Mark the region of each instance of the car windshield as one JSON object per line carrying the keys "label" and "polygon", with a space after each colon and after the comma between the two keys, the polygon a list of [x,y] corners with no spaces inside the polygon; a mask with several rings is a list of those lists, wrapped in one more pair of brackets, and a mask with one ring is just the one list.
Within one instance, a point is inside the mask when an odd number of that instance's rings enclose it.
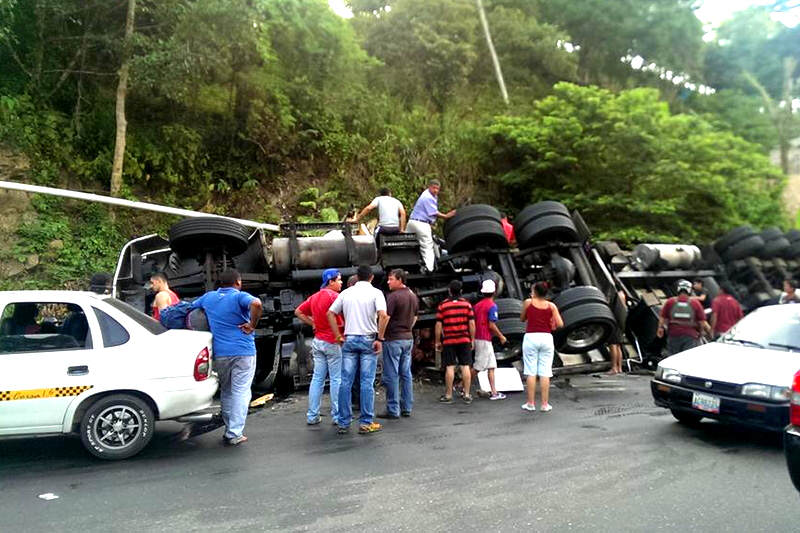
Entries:
{"label": "car windshield", "polygon": [[725,342],[737,343],[765,348],[800,351],[800,305],[796,310],[787,306],[775,306],[754,312],[746,316],[728,333],[723,336],[721,340]]}
{"label": "car windshield", "polygon": [[166,332],[168,330],[157,321],[124,302],[114,298],[107,298],[104,301],[130,318],[149,332],[156,335]]}

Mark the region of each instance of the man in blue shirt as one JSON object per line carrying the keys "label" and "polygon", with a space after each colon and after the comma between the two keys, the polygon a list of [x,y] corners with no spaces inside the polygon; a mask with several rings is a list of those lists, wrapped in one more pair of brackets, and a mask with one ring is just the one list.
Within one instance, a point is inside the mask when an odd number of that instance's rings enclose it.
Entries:
{"label": "man in blue shirt", "polygon": [[250,389],[256,366],[256,352],[254,338],[254,332],[262,313],[262,304],[259,299],[241,290],[241,275],[235,270],[226,270],[220,276],[220,289],[205,294],[192,304],[192,308],[200,308],[205,311],[213,337],[213,364],[218,376],[220,386],[222,418],[226,428],[224,438],[227,444],[235,446],[248,440],[243,433],[251,395]]}
{"label": "man in blue shirt", "polygon": [[410,216],[406,231],[410,233],[415,233],[419,242],[422,259],[428,271],[433,271],[435,259],[432,235],[432,226],[438,218],[448,219],[455,215],[455,209],[442,214],[438,209],[438,195],[441,185],[437,179],[429,180],[428,188],[422,192],[415,204]]}

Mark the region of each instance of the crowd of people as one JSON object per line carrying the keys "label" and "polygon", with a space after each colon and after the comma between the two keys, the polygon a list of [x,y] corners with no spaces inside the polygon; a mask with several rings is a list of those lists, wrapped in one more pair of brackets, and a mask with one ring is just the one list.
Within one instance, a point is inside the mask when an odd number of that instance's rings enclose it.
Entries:
{"label": "crowd of people", "polygon": [[[387,295],[373,285],[374,275],[371,266],[361,265],[345,286],[340,270],[333,268],[323,270],[320,289],[295,309],[296,318],[313,329],[313,374],[309,389],[306,423],[312,426],[322,423],[321,405],[325,382],[329,381],[331,422],[340,434],[348,434],[353,420],[352,399],[354,385],[359,394],[358,432],[365,435],[379,432],[383,427],[374,418],[393,419],[412,416],[414,404],[411,367],[415,325],[419,307],[417,296],[406,286],[406,272],[398,268],[387,273]],[[221,273],[219,290],[208,292],[191,304],[193,309],[204,309],[213,335],[214,366],[220,382],[222,419],[225,426],[224,441],[231,446],[248,441],[244,431],[256,358],[254,331],[262,314],[261,300],[241,290],[241,276],[233,269]],[[474,306],[462,296],[462,282],[453,279],[448,288],[448,297],[438,305],[434,334],[435,348],[440,355],[444,369],[444,391],[438,401],[453,404],[457,366],[461,372],[461,402],[472,404],[472,385],[479,372],[487,371],[488,392],[477,386],[476,393],[496,402],[507,397],[496,389],[494,338],[503,346],[508,341],[498,327],[498,308],[493,300],[498,288],[492,279],[482,281],[481,298]],[[667,350],[670,355],[699,345],[703,336],[716,337],[728,331],[744,315],[729,286],[723,284],[712,302],[701,280],[677,282],[677,296],[670,298],[661,309],[657,337],[666,337]],[[545,281],[533,284],[530,297],[524,301],[519,319],[526,324],[522,345],[523,373],[526,377],[526,400],[520,408],[527,411],[536,411],[535,391],[539,388],[539,411],[550,412],[549,392],[554,353],[553,331],[564,326],[558,307],[547,298],[550,289]],[[439,212],[438,195],[441,184],[432,179],[417,201],[407,221],[405,207],[386,189],[351,220],[356,222],[377,208],[378,214],[377,234],[415,233],[420,244],[422,262],[428,271],[433,271],[435,258],[431,227],[438,218],[450,219],[456,211]],[[170,288],[166,276],[158,272],[150,278],[155,293],[152,312],[156,320],[163,309],[178,302],[178,297]],[[608,341],[612,374],[621,373],[623,331],[619,326]],[[386,390],[385,410],[376,415],[374,386],[378,357],[382,357],[382,383]],[[779,303],[800,303],[794,280],[786,280]],[[510,242],[513,238],[513,228],[504,217],[504,227]],[[625,303],[623,292],[617,295]]]}

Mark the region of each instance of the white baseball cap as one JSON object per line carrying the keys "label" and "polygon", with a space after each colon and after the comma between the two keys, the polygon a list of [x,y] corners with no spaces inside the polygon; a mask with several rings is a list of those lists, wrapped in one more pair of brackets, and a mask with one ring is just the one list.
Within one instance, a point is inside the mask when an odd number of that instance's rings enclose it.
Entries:
{"label": "white baseball cap", "polygon": [[496,291],[496,286],[494,281],[490,279],[482,281],[481,293],[488,294],[492,294]]}

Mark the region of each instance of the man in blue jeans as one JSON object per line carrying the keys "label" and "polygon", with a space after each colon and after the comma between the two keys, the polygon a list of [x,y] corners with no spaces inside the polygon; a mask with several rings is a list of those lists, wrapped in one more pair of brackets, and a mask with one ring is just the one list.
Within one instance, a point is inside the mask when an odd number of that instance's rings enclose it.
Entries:
{"label": "man in blue jeans", "polygon": [[[386,312],[386,302],[382,292],[371,285],[373,275],[370,266],[361,265],[357,271],[358,281],[351,287],[341,292],[328,311],[328,321],[339,342],[345,341],[342,347],[342,380],[339,392],[339,409],[338,434],[348,434],[352,418],[351,393],[357,362],[360,363],[360,403],[359,434],[369,434],[381,431],[381,425],[373,421],[374,411],[374,382],[377,364],[377,355],[381,353],[386,328],[389,318]],[[336,314],[344,314],[345,327],[344,338],[340,335],[339,327],[336,321]]]}
{"label": "man in blue jeans", "polygon": [[262,304],[259,299],[241,290],[241,277],[236,270],[226,270],[219,277],[220,289],[207,293],[192,303],[192,308],[200,308],[205,311],[213,337],[213,366],[217,373],[220,387],[222,416],[226,429],[224,436],[225,442],[230,445],[237,445],[247,441],[247,437],[243,433],[251,395],[250,389],[256,366],[256,352],[254,338],[254,332],[262,313]]}
{"label": "man in blue jeans", "polygon": [[[309,390],[309,406],[306,416],[308,425],[320,424],[320,407],[326,374],[330,374],[330,392],[331,416],[334,424],[338,423],[338,397],[341,378],[341,364],[342,360],[341,347],[337,342],[336,337],[327,320],[327,312],[340,293],[342,285],[342,278],[338,269],[330,268],[323,272],[321,290],[308,298],[294,312],[299,320],[312,327],[314,331],[314,338],[312,342],[312,353],[314,361],[313,374]],[[337,323],[340,327],[344,323],[337,315]]]}
{"label": "man in blue jeans", "polygon": [[411,354],[413,346],[413,336],[412,329],[417,319],[418,300],[415,294],[405,285],[406,273],[401,269],[395,269],[390,272],[387,278],[390,293],[387,298],[387,312],[389,318],[383,350],[383,383],[386,389],[386,411],[378,415],[379,418],[397,419],[401,416],[410,417],[413,405],[413,385],[411,371]]}

